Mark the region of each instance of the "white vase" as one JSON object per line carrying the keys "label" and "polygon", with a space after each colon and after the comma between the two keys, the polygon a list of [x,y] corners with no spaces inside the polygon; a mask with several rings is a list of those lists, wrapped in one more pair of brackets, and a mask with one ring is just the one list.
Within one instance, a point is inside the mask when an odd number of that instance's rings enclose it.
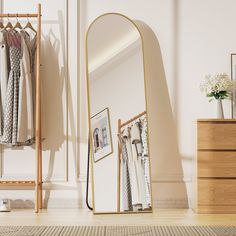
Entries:
{"label": "white vase", "polygon": [[221,99],[217,99],[217,118],[220,119],[224,119],[224,115],[222,101]]}

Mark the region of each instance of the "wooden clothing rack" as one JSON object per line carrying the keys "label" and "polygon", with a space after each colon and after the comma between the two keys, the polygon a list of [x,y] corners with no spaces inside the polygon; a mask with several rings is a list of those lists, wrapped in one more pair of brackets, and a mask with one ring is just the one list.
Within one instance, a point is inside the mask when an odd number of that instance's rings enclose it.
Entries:
{"label": "wooden clothing rack", "polygon": [[[123,123],[122,124],[121,119],[118,119],[118,134],[122,133],[121,132],[122,127],[124,127],[128,125],[134,121],[147,114],[147,112],[145,111],[135,116],[127,121]],[[118,199],[117,204],[117,211],[120,212],[120,153],[121,155],[120,150],[120,146],[118,141],[118,184],[117,199]]]}
{"label": "wooden clothing rack", "polygon": [[40,67],[40,61],[41,57],[40,53],[41,39],[41,4],[38,4],[38,10],[36,14],[0,14],[0,18],[37,18],[37,34],[36,43],[37,47],[36,52],[36,87],[35,118],[35,140],[36,162],[36,175],[35,180],[0,180],[0,187],[5,187],[9,186],[10,187],[14,186],[21,187],[35,187],[35,212],[37,213],[42,207],[42,202],[43,198],[42,191],[42,182],[43,184],[42,177],[42,145],[41,122],[41,90]]}

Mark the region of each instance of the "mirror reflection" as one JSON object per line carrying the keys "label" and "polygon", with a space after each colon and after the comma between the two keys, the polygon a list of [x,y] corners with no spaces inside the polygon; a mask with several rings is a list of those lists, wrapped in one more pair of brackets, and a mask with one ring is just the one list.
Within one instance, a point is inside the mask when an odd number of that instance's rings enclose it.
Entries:
{"label": "mirror reflection", "polygon": [[94,213],[131,212],[152,211],[152,204],[150,180],[150,171],[148,143],[148,131],[144,72],[142,42],[140,34],[133,22],[127,18],[119,14],[110,13],[99,17],[91,24],[87,34],[87,74],[89,109],[90,135],[92,147],[93,203]]}

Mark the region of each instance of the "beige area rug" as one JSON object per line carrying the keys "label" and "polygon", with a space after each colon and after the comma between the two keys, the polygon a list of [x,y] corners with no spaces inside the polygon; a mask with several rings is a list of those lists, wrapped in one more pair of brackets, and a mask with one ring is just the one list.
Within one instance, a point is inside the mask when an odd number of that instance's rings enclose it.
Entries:
{"label": "beige area rug", "polygon": [[231,227],[223,226],[0,226],[0,236],[94,236],[136,236],[134,235],[143,236],[205,236],[236,236],[236,227],[230,226]]}

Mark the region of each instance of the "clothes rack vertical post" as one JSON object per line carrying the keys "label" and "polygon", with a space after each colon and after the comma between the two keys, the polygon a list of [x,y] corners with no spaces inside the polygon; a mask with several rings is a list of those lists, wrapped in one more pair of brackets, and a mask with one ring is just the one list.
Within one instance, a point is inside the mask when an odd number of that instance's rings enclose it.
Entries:
{"label": "clothes rack vertical post", "polygon": [[[121,155],[120,146],[118,142],[118,183],[117,188],[118,186],[117,191],[118,189],[117,194],[117,211],[120,212],[120,192],[121,194],[120,187],[120,157]],[[147,114],[147,112],[145,111],[135,116],[127,121],[123,123],[122,124],[121,119],[118,119],[118,133],[119,135],[121,134],[121,130],[123,126],[124,127],[128,125],[134,121]]]}
{"label": "clothes rack vertical post", "polygon": [[37,44],[36,55],[36,90],[35,97],[36,95],[35,102],[35,141],[36,163],[36,167],[35,180],[0,180],[0,187],[10,187],[14,186],[21,187],[35,187],[35,212],[38,213],[40,208],[42,210],[42,202],[43,198],[42,193],[42,182],[43,184],[42,177],[42,143],[41,120],[41,88],[40,69],[41,63],[40,65],[41,54],[40,56],[41,42],[41,4],[38,4],[38,10],[36,14],[0,14],[0,18],[37,18],[37,41],[36,46]]}
{"label": "clothes rack vertical post", "polygon": [[[120,145],[118,141],[118,169],[117,176],[118,180],[117,189],[117,211],[120,212],[120,154],[121,156]],[[121,119],[118,119],[118,134],[122,133],[121,132]]]}

